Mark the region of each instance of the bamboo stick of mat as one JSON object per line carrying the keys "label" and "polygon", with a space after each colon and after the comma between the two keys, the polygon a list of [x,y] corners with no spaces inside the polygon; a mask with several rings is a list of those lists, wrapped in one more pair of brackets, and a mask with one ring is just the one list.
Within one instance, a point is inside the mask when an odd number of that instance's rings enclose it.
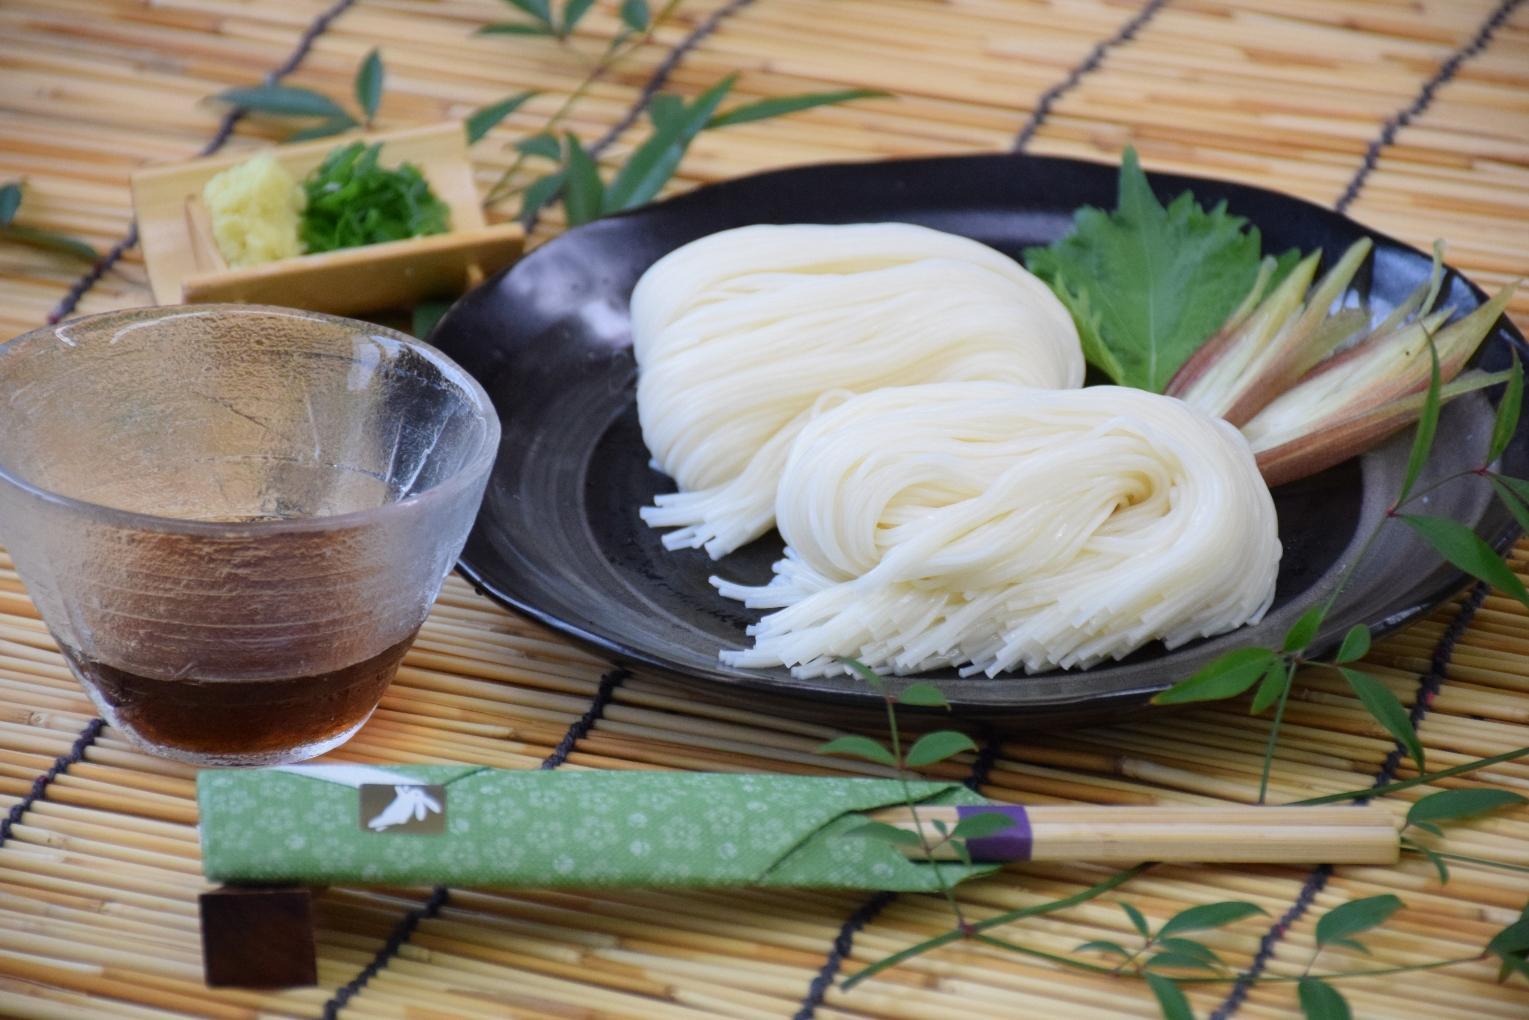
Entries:
{"label": "bamboo stick of mat", "polygon": [[974,861],[1052,860],[1106,862],[1331,863],[1393,864],[1399,857],[1399,838],[1392,811],[1382,806],[1250,807],[1220,805],[1193,807],[1063,805],[922,806],[915,813],[904,807],[876,811],[870,818],[924,836],[918,844],[899,845],[910,858],[957,859],[959,850],[934,824],[938,822],[950,833],[962,820],[989,813],[1007,818],[1012,824],[994,833],[964,840]]}

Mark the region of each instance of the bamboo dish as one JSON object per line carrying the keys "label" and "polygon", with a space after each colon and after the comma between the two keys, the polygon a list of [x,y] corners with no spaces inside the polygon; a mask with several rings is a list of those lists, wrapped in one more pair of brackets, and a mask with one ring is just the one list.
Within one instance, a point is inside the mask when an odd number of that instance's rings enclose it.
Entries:
{"label": "bamboo dish", "polygon": [[430,126],[280,146],[273,151],[278,163],[299,179],[338,146],[356,139],[383,143],[384,158],[392,162],[409,161],[419,166],[433,190],[451,210],[451,229],[447,233],[292,257],[243,268],[229,269],[213,240],[208,212],[200,197],[203,185],[217,173],[241,162],[249,154],[213,157],[141,170],[133,175],[132,186],[144,257],[155,299],[162,304],[232,302],[275,304],[341,315],[411,306],[424,298],[454,297],[514,260],[522,252],[523,230],[515,223],[487,225],[473,181],[462,124],[449,122]]}

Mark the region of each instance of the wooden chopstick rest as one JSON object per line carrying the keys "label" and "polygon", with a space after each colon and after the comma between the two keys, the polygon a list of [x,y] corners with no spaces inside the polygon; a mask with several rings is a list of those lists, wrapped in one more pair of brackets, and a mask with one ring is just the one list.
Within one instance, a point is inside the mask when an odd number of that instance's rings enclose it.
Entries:
{"label": "wooden chopstick rest", "polygon": [[950,831],[962,820],[977,815],[998,814],[1013,824],[992,834],[965,840],[971,859],[985,862],[1045,860],[1127,863],[1144,862],[1389,864],[1399,860],[1399,833],[1390,810],[1379,806],[1222,806],[1186,807],[1059,805],[966,805],[918,807],[916,820],[906,807],[883,809],[870,817],[915,833],[923,826],[923,845],[901,846],[907,857],[957,860],[957,848],[932,824],[938,820]]}

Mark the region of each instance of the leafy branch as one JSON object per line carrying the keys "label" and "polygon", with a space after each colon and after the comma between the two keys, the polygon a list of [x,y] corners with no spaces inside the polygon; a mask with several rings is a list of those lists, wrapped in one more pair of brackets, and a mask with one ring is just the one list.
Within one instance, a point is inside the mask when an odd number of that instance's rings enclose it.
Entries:
{"label": "leafy branch", "polygon": [[[658,93],[648,105],[651,134],[634,148],[607,182],[602,180],[594,147],[587,146],[572,133],[560,130],[563,120],[592,85],[650,37],[655,28],[671,14],[679,0],[669,0],[654,17],[644,0],[625,0],[619,11],[622,25],[579,82],[536,132],[514,143],[516,157],[490,189],[483,204],[490,207],[520,195],[519,219],[528,223],[548,204],[562,200],[570,226],[650,202],[672,177],[692,142],[701,132],[780,116],[816,107],[887,94],[876,90],[850,89],[768,98],[740,105],[719,114],[718,107],[737,79],[731,74],[688,103],[679,96]],[[591,0],[568,0],[556,11],[549,0],[505,0],[524,17],[479,28],[478,33],[552,37],[564,43],[593,5]],[[532,158],[554,164],[525,185],[515,184]],[[487,131],[468,132],[474,142]]]}
{"label": "leafy branch", "polygon": [[0,185],[0,240],[8,241],[71,255],[94,262],[100,256],[93,247],[82,241],[63,234],[17,224],[15,220],[24,197],[24,184],[18,181]]}
{"label": "leafy branch", "polygon": [[[921,735],[905,752],[896,713],[896,705],[949,709],[948,701],[935,685],[925,682],[913,683],[895,695],[880,676],[858,661],[849,660],[845,663],[884,698],[890,745],[862,735],[847,735],[828,742],[818,748],[819,753],[851,756],[896,770],[912,825],[911,830],[884,822],[868,821],[846,835],[886,842],[896,846],[919,847],[924,860],[932,860],[936,850],[948,844],[967,867],[973,863],[967,845],[968,839],[992,835],[1014,824],[1010,818],[992,813],[962,819],[952,828],[940,819],[931,822],[940,839],[931,841],[909,783],[910,770],[939,763],[963,752],[978,750],[973,740],[955,730],[938,730]],[[971,927],[942,870],[937,868],[933,872],[941,892],[953,912],[959,931],[970,933]]]}
{"label": "leafy branch", "polygon": [[213,97],[220,102],[274,119],[308,125],[292,133],[285,141],[300,141],[325,137],[358,127],[371,127],[380,104],[385,82],[385,68],[378,49],[374,48],[363,58],[354,75],[353,89],[358,108],[359,117],[330,97],[311,89],[269,82],[254,86],[229,89]]}
{"label": "leafy branch", "polygon": [[1350,665],[1369,653],[1371,634],[1363,624],[1350,628],[1330,661],[1308,655],[1328,614],[1369,555],[1387,522],[1401,520],[1450,564],[1529,606],[1529,592],[1501,555],[1466,525],[1448,518],[1403,512],[1445,485],[1473,477],[1484,478],[1521,527],[1529,531],[1529,482],[1493,470],[1517,430],[1523,395],[1523,368],[1515,352],[1510,370],[1495,380],[1506,384],[1487,449],[1480,466],[1448,476],[1420,489],[1417,485],[1432,448],[1440,413],[1441,378],[1435,352],[1430,380],[1399,492],[1380,523],[1371,530],[1327,597],[1303,613],[1286,633],[1281,648],[1243,648],[1227,653],[1152,699],[1157,704],[1177,704],[1239,697],[1258,684],[1249,709],[1256,716],[1275,706],[1262,764],[1258,801],[1265,802],[1275,749],[1296,669],[1313,666],[1337,672],[1364,708],[1414,761],[1420,773],[1426,770],[1424,751],[1406,708],[1384,682]]}
{"label": "leafy branch", "polygon": [[[718,108],[736,82],[736,75],[730,75],[689,101],[667,93],[655,96],[647,108],[652,130],[605,181],[593,156],[573,133],[565,133],[560,141],[547,131],[518,143],[523,158],[535,157],[553,162],[556,166],[519,191],[491,191],[486,204],[521,193],[520,219],[529,221],[546,205],[561,199],[570,225],[579,225],[600,217],[640,206],[654,199],[673,176],[692,143],[704,131],[776,117],[817,106],[829,105],[886,94],[871,90],[857,89],[769,98],[739,105],[719,114]],[[518,168],[512,165],[507,176]]]}
{"label": "leafy branch", "polygon": [[[1143,981],[1154,995],[1164,1020],[1195,1020],[1181,985],[1251,981],[1255,983],[1294,983],[1306,1020],[1347,1020],[1349,1006],[1332,982],[1445,968],[1496,956],[1501,964],[1500,981],[1517,972],[1529,978],[1529,904],[1521,918],[1501,931],[1478,954],[1403,966],[1319,973],[1315,963],[1332,946],[1368,953],[1356,936],[1381,925],[1404,904],[1389,894],[1352,901],[1329,910],[1317,923],[1316,947],[1301,974],[1293,976],[1233,971],[1213,949],[1186,933],[1223,928],[1266,911],[1246,901],[1224,901],[1185,908],[1154,930],[1141,910],[1125,901],[1119,903],[1140,940],[1134,947],[1102,938],[1077,945],[1073,953],[1099,954],[1115,962],[1111,965],[1028,947],[991,934],[993,929],[1029,918],[1075,907],[1115,890],[1153,866],[1145,863],[1120,871],[1070,896],[976,920],[968,918],[943,875],[938,878],[941,892],[955,919],[951,929],[869,964],[842,982],[846,991],[884,971],[953,942],[970,941],[1095,974]],[[966,864],[972,860],[964,842],[1013,824],[998,814],[974,815],[949,830],[934,822],[939,839],[930,839],[908,784],[908,769],[941,761],[976,746],[960,732],[943,730],[925,734],[905,752],[896,716],[896,704],[949,709],[939,688],[928,682],[913,683],[894,696],[883,678],[857,661],[845,662],[885,699],[890,737],[888,744],[860,734],[841,737],[818,748],[821,753],[842,754],[898,770],[912,829],[871,821],[848,834],[918,849],[926,859],[948,841]],[[1529,801],[1515,792],[1486,789],[1461,789],[1436,792],[1413,803],[1404,826],[1439,836],[1442,824],[1471,818]],[[1529,757],[1529,746],[1396,782],[1310,798],[1296,804],[1332,803],[1373,798]],[[1352,630],[1339,648],[1336,661],[1352,662],[1368,652],[1368,631]],[[1460,856],[1442,854],[1403,836],[1404,847],[1431,856],[1446,881],[1442,860]],[[1509,867],[1498,862],[1465,858],[1472,863]],[[984,822],[983,831],[962,828],[972,822]],[[1303,641],[1314,639],[1314,625]]]}

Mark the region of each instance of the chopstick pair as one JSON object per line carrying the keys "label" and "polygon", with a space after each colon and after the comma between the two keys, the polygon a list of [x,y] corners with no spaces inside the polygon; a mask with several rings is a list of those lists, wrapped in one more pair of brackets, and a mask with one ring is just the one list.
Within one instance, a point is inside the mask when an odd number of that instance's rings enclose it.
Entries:
{"label": "chopstick pair", "polygon": [[919,807],[915,816],[905,807],[882,809],[869,817],[914,833],[924,828],[921,844],[899,845],[907,856],[917,859],[958,859],[957,847],[933,823],[940,822],[950,833],[961,821],[979,815],[1000,815],[1011,823],[998,831],[964,840],[972,860],[985,862],[1036,861],[1137,862],[1389,864],[1399,859],[1399,833],[1390,811],[1381,806],[1218,806],[1190,807],[1057,805],[968,805]]}

